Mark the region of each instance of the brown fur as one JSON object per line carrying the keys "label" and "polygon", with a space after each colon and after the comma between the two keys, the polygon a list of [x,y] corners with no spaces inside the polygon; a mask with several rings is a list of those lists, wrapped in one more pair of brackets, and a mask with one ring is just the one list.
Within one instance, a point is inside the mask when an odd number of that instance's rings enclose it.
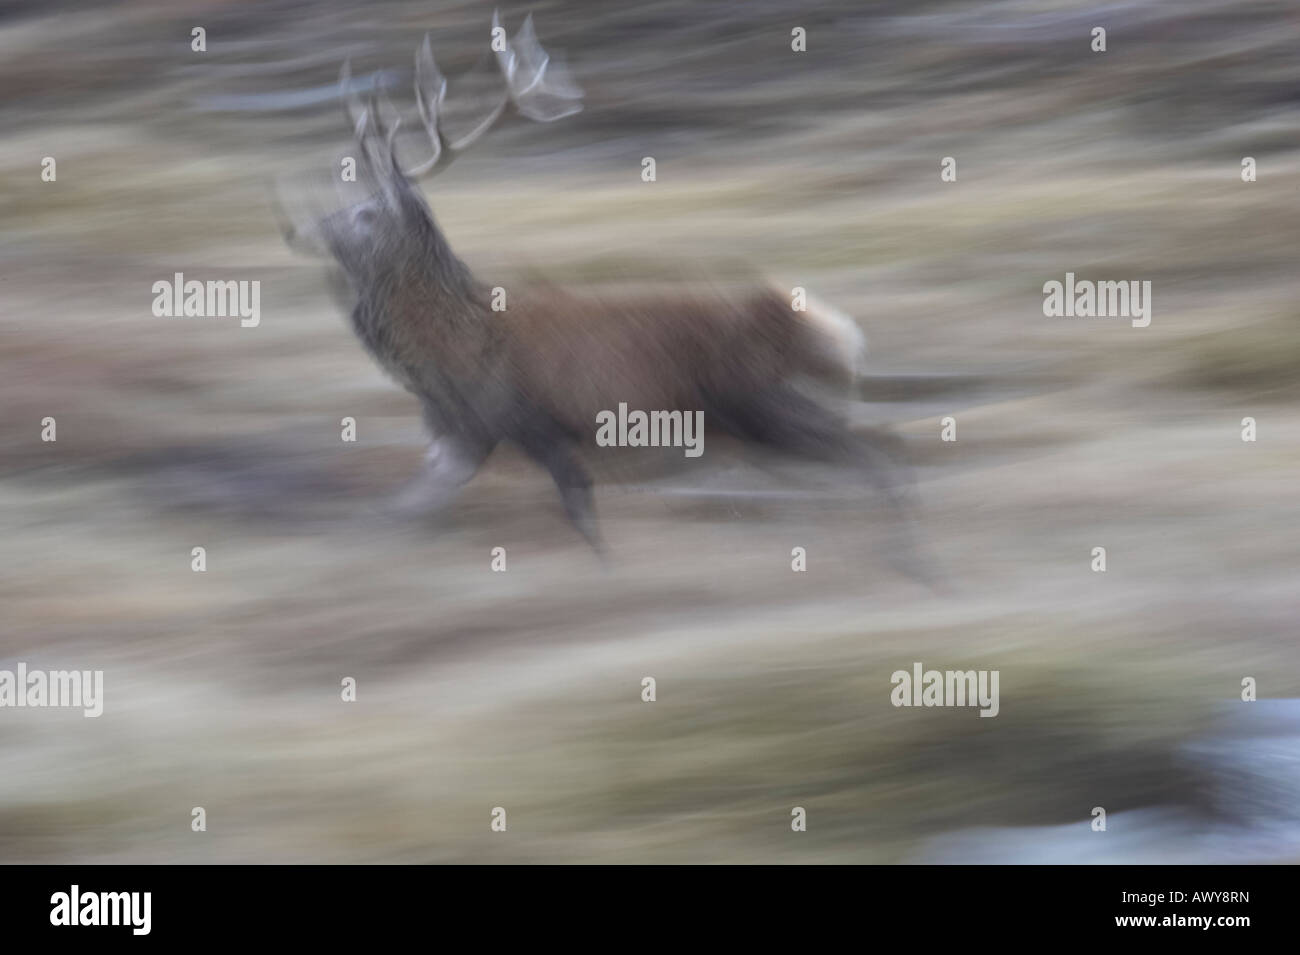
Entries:
{"label": "brown fur", "polygon": [[426,459],[426,483],[433,499],[444,504],[501,440],[515,442],[553,474],[569,517],[597,547],[589,479],[575,449],[595,438],[598,412],[615,410],[621,402],[636,411],[703,412],[706,426],[802,456],[856,465],[879,487],[888,484],[878,451],[850,435],[836,417],[790,386],[795,377],[840,375],[853,364],[843,353],[860,334],[847,320],[820,312],[794,312],[791,302],[769,287],[737,294],[711,290],[655,296],[581,297],[546,284],[509,291],[506,311],[492,312],[489,292],[451,250],[419,191],[399,170],[390,149],[385,167],[372,159],[370,173],[379,185],[372,200],[319,221],[306,244],[327,249],[342,268],[351,300],[353,329],[378,362],[420,399],[435,443]]}
{"label": "brown fur", "polygon": [[631,409],[704,411],[721,402],[739,401],[793,375],[821,372],[818,349],[808,326],[798,321],[788,304],[764,288],[737,298],[720,293],[615,299],[581,297],[550,288],[520,293],[507,311],[491,316],[504,326],[508,365],[526,402],[545,410],[570,432],[586,440],[595,434],[597,413],[624,402]]}

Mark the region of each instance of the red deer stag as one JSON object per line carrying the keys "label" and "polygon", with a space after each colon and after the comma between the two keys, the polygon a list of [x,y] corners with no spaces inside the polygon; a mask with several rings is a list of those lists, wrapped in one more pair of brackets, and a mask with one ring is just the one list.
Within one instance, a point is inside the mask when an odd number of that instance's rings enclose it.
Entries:
{"label": "red deer stag", "polygon": [[415,56],[415,97],[433,153],[413,170],[400,167],[394,146],[399,119],[386,128],[375,96],[364,106],[354,93],[347,63],[340,74],[343,103],[375,191],[370,199],[285,233],[291,245],[333,256],[347,281],[353,330],[381,366],[420,400],[433,439],[422,475],[402,498],[430,510],[449,503],[500,441],[514,442],[552,474],[569,519],[597,550],[601,549],[592,503],[592,483],[577,450],[596,436],[598,414],[625,403],[629,408],[703,411],[705,426],[791,454],[853,466],[898,508],[892,458],[873,440],[851,432],[838,417],[794,387],[797,377],[840,378],[859,372],[866,341],[852,320],[823,306],[794,311],[790,300],[764,286],[739,297],[703,292],[604,301],[549,288],[512,293],[507,311],[493,312],[488,290],[453,252],[416,184],[415,178],[440,171],[512,109],[527,118],[545,123],[580,111],[582,93],[554,68],[535,36],[530,19],[496,57],[506,86],[499,102],[472,132],[455,142],[446,139],[439,119],[447,88],[426,39]]}

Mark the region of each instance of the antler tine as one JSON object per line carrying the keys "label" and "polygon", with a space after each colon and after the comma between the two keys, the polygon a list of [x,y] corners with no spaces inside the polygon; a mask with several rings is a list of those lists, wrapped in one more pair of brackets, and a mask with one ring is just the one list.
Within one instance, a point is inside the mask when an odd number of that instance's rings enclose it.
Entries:
{"label": "antler tine", "polygon": [[364,139],[364,131],[368,121],[368,114],[353,88],[350,64],[350,59],[346,59],[341,68],[339,77],[340,101],[343,108],[345,117],[355,137],[360,140]]}
{"label": "antler tine", "polygon": [[[415,56],[415,95],[418,110],[433,149],[432,157],[402,174],[414,178],[442,170],[497,123],[512,103],[520,114],[536,121],[549,122],[581,111],[582,91],[569,78],[562,65],[554,64],[537,39],[530,14],[512,41],[507,42],[504,49],[496,51],[496,60],[506,85],[501,99],[475,128],[458,140],[450,143],[442,131],[440,108],[446,97],[447,81],[436,65],[427,33]],[[500,28],[500,12],[494,12],[492,22],[493,36]]]}
{"label": "antler tine", "polygon": [[383,140],[390,138],[392,134],[385,117],[391,115],[395,124],[400,122],[400,113],[388,97],[386,93],[378,89],[372,89],[369,99],[369,108],[373,115],[373,121],[376,137]]}
{"label": "antler tine", "polygon": [[408,178],[417,178],[428,173],[440,164],[444,151],[444,141],[439,125],[439,107],[445,98],[447,84],[434,59],[428,34],[426,34],[420,47],[416,50],[414,89],[418,112],[432,145],[433,153],[429,159],[410,170],[402,170]]}
{"label": "antler tine", "polygon": [[[537,38],[531,13],[508,46],[506,51],[497,53],[498,63],[506,78],[508,95],[522,116],[540,122],[551,122],[581,111],[583,91],[571,79],[562,64],[554,63]],[[498,16],[494,14],[494,28],[499,26]]]}
{"label": "antler tine", "polygon": [[491,128],[502,116],[510,101],[507,94],[473,130],[455,142],[449,142],[441,129],[440,107],[446,96],[447,81],[436,66],[427,34],[416,55],[416,69],[415,90],[418,109],[434,150],[432,157],[404,174],[411,179],[444,169],[462,152]]}

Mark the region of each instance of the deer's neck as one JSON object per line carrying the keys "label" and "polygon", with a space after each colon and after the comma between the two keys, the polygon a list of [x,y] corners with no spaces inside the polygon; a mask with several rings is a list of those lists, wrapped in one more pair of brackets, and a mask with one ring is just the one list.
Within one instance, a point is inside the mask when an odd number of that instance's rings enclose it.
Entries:
{"label": "deer's neck", "polygon": [[408,266],[412,274],[420,274],[432,304],[438,313],[437,319],[462,326],[465,321],[477,322],[483,320],[482,310],[485,290],[469,268],[453,251],[439,229],[435,225]]}
{"label": "deer's neck", "polygon": [[418,393],[446,391],[456,380],[471,379],[492,361],[497,335],[491,321],[487,290],[456,255],[436,228],[419,242],[411,242],[386,259],[386,265],[361,293],[352,317],[355,331],[377,360],[404,385]]}

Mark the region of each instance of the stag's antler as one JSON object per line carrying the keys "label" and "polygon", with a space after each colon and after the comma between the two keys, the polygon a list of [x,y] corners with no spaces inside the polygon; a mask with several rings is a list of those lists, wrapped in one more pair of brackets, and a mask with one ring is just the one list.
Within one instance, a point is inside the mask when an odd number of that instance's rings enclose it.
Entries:
{"label": "stag's antler", "polygon": [[[514,38],[506,42],[505,49],[494,52],[506,85],[501,99],[474,129],[456,141],[448,141],[441,128],[441,107],[447,93],[447,81],[436,65],[427,33],[416,53],[414,90],[418,112],[433,148],[432,156],[413,168],[400,170],[403,175],[414,178],[438,173],[503,118],[511,103],[522,116],[540,122],[551,122],[581,111],[582,90],[572,81],[562,63],[554,63],[538,41],[530,14]],[[385,131],[379,98],[372,91],[368,105],[363,107],[352,85],[350,64],[345,62],[340,74],[340,91],[350,126],[369,154],[383,140],[390,160],[401,116]],[[494,36],[500,27],[499,15],[494,13],[492,24]]]}

